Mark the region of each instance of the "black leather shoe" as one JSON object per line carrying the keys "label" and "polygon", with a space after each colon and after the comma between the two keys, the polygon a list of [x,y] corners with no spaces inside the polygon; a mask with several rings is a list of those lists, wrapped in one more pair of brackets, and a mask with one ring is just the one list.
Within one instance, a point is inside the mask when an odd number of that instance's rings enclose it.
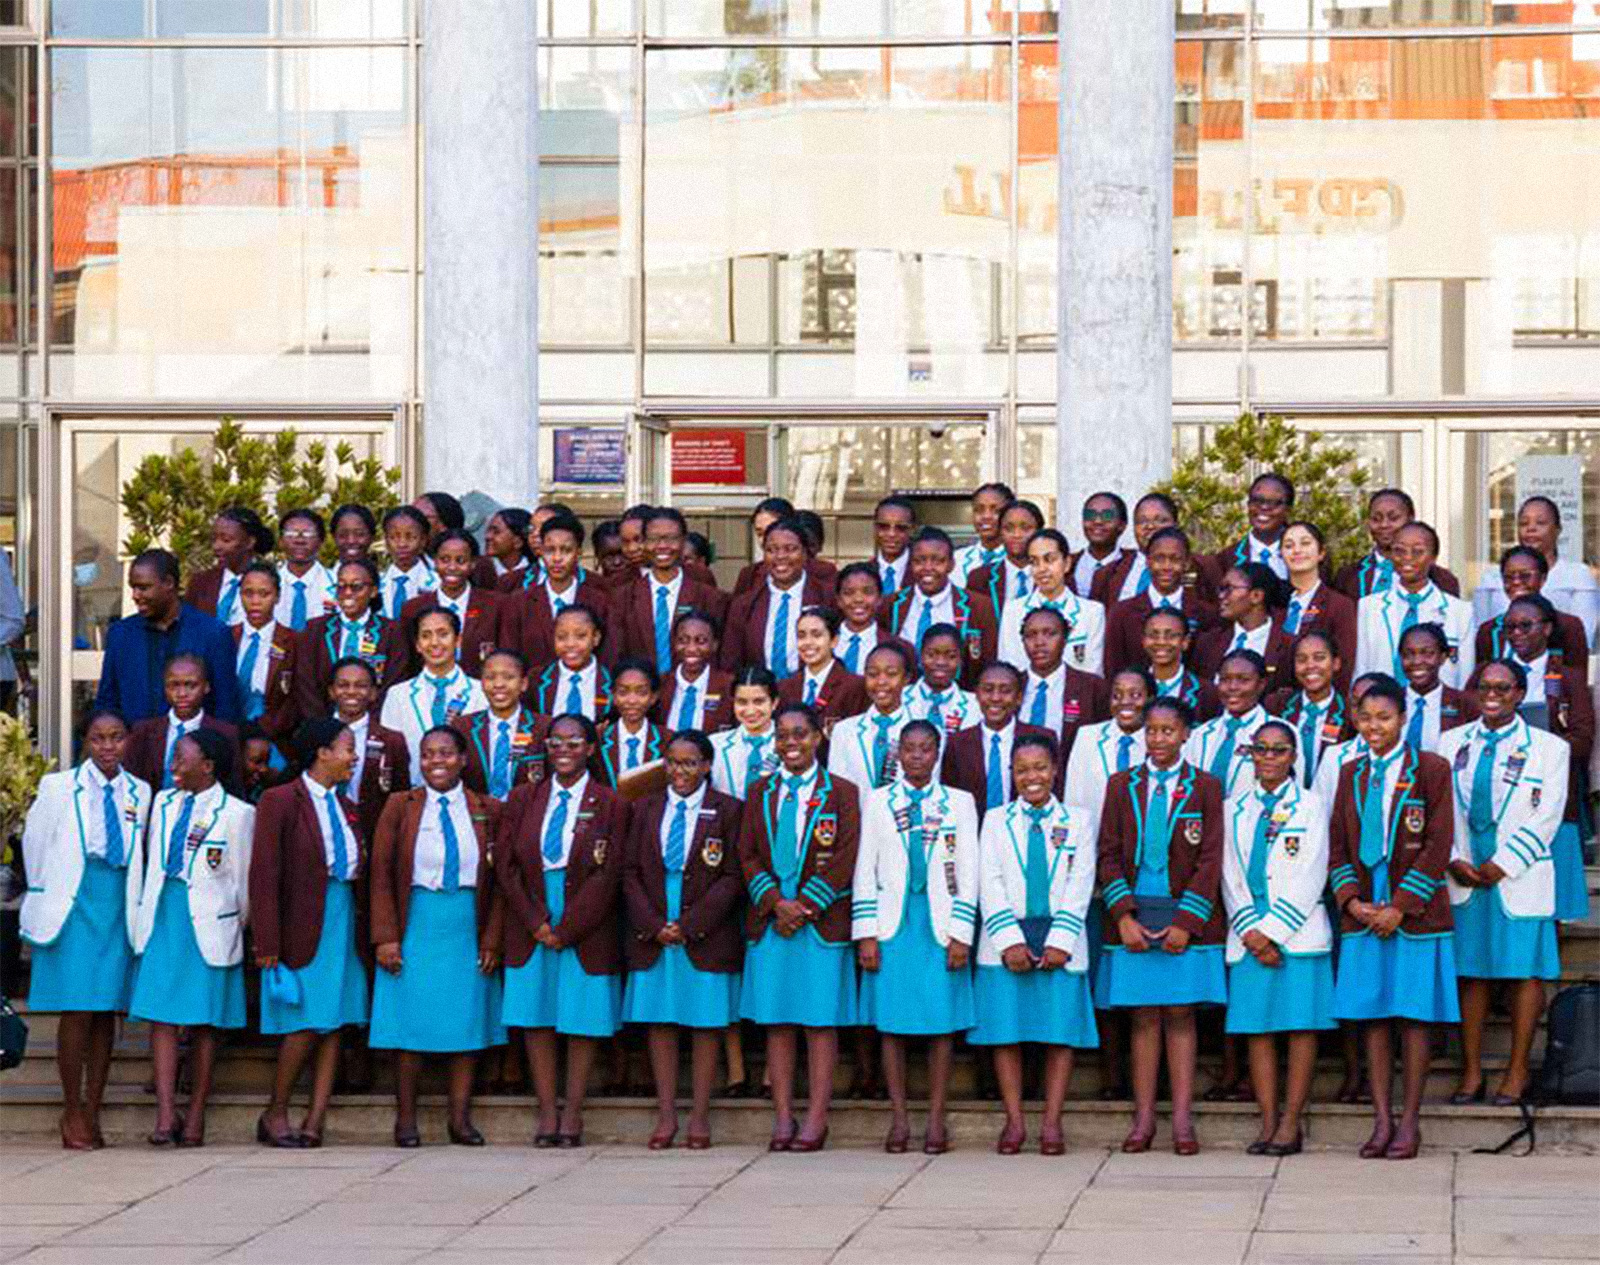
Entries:
{"label": "black leather shoe", "polygon": [[476,1147],[486,1146],[486,1139],[470,1122],[464,1129],[459,1131],[453,1126],[448,1127],[448,1135],[450,1143],[457,1146]]}
{"label": "black leather shoe", "polygon": [[394,1130],[394,1145],[403,1149],[414,1149],[420,1147],[421,1143],[419,1131],[414,1127],[403,1129],[397,1125]]}

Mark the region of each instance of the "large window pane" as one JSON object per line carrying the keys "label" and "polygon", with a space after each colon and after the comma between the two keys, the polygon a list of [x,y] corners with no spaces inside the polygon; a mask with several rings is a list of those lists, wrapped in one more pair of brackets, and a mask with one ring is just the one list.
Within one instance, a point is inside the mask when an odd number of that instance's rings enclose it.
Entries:
{"label": "large window pane", "polygon": [[1253,137],[1255,333],[1263,346],[1321,345],[1338,354],[1263,356],[1257,385],[1266,394],[1308,399],[1375,394],[1418,396],[1590,393],[1600,365],[1600,124],[1592,105],[1600,91],[1600,65],[1578,36],[1264,41],[1258,43]]}
{"label": "large window pane", "polygon": [[621,126],[632,119],[632,52],[616,47],[556,47],[540,49],[538,76],[540,105],[538,141],[542,157],[618,158],[621,152]]}
{"label": "large window pane", "polygon": [[[849,0],[644,0],[647,33],[654,35],[690,36],[854,37],[871,36],[955,36],[1003,33],[1009,30],[1010,11],[1018,0]],[[1024,9],[1039,9],[1039,0],[1022,0]]]}
{"label": "large window pane", "polygon": [[[1008,156],[1009,53],[1002,46],[884,49],[767,48],[660,52],[647,55],[645,212],[647,317],[651,344],[744,343],[768,332],[762,314],[770,278],[761,260],[775,260],[778,340],[784,345],[845,353],[823,393],[888,396],[929,389],[948,395],[987,391],[986,362],[1003,358],[1002,314],[1011,189]],[[713,370],[702,389],[718,391]]]}
{"label": "large window pane", "polygon": [[55,52],[53,97],[54,388],[93,397],[398,398],[405,388],[412,306],[409,273],[415,217],[412,144],[407,125],[408,55],[401,49],[65,49]]}
{"label": "large window pane", "polygon": [[545,164],[540,171],[539,334],[542,345],[615,345],[629,342],[632,328],[630,282],[619,251],[618,167]]}
{"label": "large window pane", "polygon": [[1600,25],[1600,14],[1591,0],[1562,0],[1540,3],[1506,3],[1501,0],[1255,0],[1257,29],[1318,30],[1336,31],[1399,27],[1430,27],[1491,24],[1513,26],[1568,24]]}
{"label": "large window pane", "polygon": [[537,34],[542,38],[571,38],[618,36],[633,34],[633,0],[528,0],[535,5]]}
{"label": "large window pane", "polygon": [[407,0],[51,0],[51,33],[58,38],[128,39],[209,36],[311,37],[332,39],[397,38],[406,35]]}

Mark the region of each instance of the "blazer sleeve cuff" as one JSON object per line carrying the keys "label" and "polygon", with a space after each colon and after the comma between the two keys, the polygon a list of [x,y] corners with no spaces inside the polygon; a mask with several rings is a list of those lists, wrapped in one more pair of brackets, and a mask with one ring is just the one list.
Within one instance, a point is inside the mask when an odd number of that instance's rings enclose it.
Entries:
{"label": "blazer sleeve cuff", "polygon": [[857,940],[878,937],[878,907],[876,899],[866,900],[857,899],[852,904],[852,939]]}
{"label": "blazer sleeve cuff", "polygon": [[776,878],[769,871],[760,871],[748,882],[751,903],[764,912],[769,908],[769,897],[771,903],[775,903],[779,888]]}
{"label": "blazer sleeve cuff", "polygon": [[1132,889],[1125,879],[1119,877],[1113,879],[1105,885],[1103,894],[1108,914],[1114,921],[1124,915],[1134,912],[1135,904]]}
{"label": "blazer sleeve cuff", "polygon": [[1205,922],[1186,909],[1180,908],[1173,918],[1172,925],[1183,929],[1192,937],[1198,937],[1204,930]]}
{"label": "blazer sleeve cuff", "polygon": [[1178,901],[1177,915],[1187,914],[1195,920],[1196,928],[1203,927],[1211,918],[1215,908],[1213,900],[1190,889],[1183,892]]}
{"label": "blazer sleeve cuff", "polygon": [[1025,940],[1015,915],[1008,907],[987,915],[984,921],[984,928],[998,952],[1002,953],[1011,947],[1025,944]]}
{"label": "blazer sleeve cuff", "polygon": [[801,888],[799,895],[801,902],[815,907],[817,914],[825,913],[839,900],[843,898],[844,893],[834,887],[819,875],[813,875]]}
{"label": "blazer sleeve cuff", "polygon": [[1443,881],[1413,869],[1406,874],[1396,886],[1392,896],[1392,903],[1404,913],[1408,915],[1421,913],[1426,908]]}
{"label": "blazer sleeve cuff", "polygon": [[957,899],[952,902],[949,932],[951,937],[969,945],[974,941],[978,910],[974,902],[962,899]]}
{"label": "blazer sleeve cuff", "polygon": [[1529,829],[1524,828],[1517,831],[1497,848],[1491,859],[1503,871],[1507,878],[1515,878],[1534,865],[1552,858],[1550,846],[1541,842],[1536,834]]}

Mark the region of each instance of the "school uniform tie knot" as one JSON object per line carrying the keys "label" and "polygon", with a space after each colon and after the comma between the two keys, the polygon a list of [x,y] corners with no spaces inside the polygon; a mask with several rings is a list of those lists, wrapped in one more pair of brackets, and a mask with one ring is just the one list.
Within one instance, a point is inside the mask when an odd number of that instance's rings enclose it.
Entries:
{"label": "school uniform tie knot", "polygon": [[302,579],[297,579],[292,583],[294,592],[291,606],[290,625],[295,632],[303,630],[308,618],[307,589],[307,582]]}
{"label": "school uniform tie knot", "polygon": [[854,632],[850,635],[844,659],[846,670],[852,673],[856,673],[859,665],[862,633]]}
{"label": "school uniform tie knot", "polygon": [[1019,570],[1016,577],[1015,591],[1014,596],[1018,598],[1026,598],[1029,592],[1029,588],[1027,574],[1025,571]]}
{"label": "school uniform tie knot", "polygon": [[545,864],[552,865],[560,861],[563,849],[565,828],[571,796],[571,790],[567,788],[561,788],[557,791],[555,807],[549,815],[542,844],[542,853]]}
{"label": "school uniform tie knot", "polygon": [[626,768],[630,770],[637,767],[640,762],[640,751],[641,739],[637,736],[629,736],[626,740],[627,753],[626,758]]}
{"label": "school uniform tie knot", "polygon": [[1386,860],[1388,843],[1384,805],[1387,771],[1396,756],[1392,755],[1381,758],[1369,755],[1365,791],[1359,805],[1361,829],[1359,855],[1363,867],[1369,871]]}
{"label": "school uniform tie knot", "polygon": [[1272,555],[1270,548],[1263,546],[1259,551],[1257,561],[1264,565],[1271,565]]}
{"label": "school uniform tie knot", "polygon": [[406,601],[409,581],[406,575],[401,574],[396,576],[392,583],[392,592],[391,609],[393,614],[397,616]]}
{"label": "school uniform tie knot", "polygon": [[1224,738],[1211,763],[1209,771],[1223,782],[1226,789],[1237,747],[1238,736],[1249,718],[1229,717],[1224,722]]}
{"label": "school uniform tie knot", "polygon": [[764,761],[763,750],[766,740],[763,735],[746,735],[744,739],[747,748],[746,757],[745,779],[744,784],[747,798],[750,790],[763,774]]}
{"label": "school uniform tie knot", "polygon": [[447,696],[451,683],[450,678],[440,678],[436,677],[430,683],[434,691],[434,695],[431,705],[431,717],[433,725],[437,726],[445,724],[448,716],[447,703]]}
{"label": "school uniform tie knot", "polygon": [[882,787],[888,779],[891,758],[889,732],[895,721],[895,717],[878,715],[872,718],[876,731],[873,742],[874,787]]}
{"label": "school uniform tie knot", "polygon": [[1312,785],[1317,763],[1319,723],[1323,708],[1318,704],[1307,701],[1302,710],[1299,728],[1299,734],[1302,751],[1301,758],[1303,784],[1308,787]]}
{"label": "school uniform tie knot", "polygon": [[677,729],[697,728],[698,698],[698,688],[696,684],[690,682],[685,688],[680,699],[677,723]]}
{"label": "school uniform tie knot", "polygon": [[1302,614],[1302,599],[1297,593],[1290,601],[1283,625],[1285,633],[1293,636],[1298,632]]}
{"label": "school uniform tie knot", "polygon": [[1415,697],[1408,720],[1406,736],[1406,745],[1414,751],[1420,751],[1423,747],[1427,699],[1420,695]]}
{"label": "school uniform tie knot", "polygon": [[993,809],[1002,804],[1005,798],[1002,741],[1000,733],[992,732],[990,738],[988,757],[986,763],[986,809]]}
{"label": "school uniform tie knot", "polygon": [[1126,771],[1130,766],[1134,740],[1132,735],[1124,734],[1118,739],[1117,747],[1116,766],[1118,772]]}
{"label": "school uniform tie knot", "polygon": [[110,866],[121,868],[126,862],[125,843],[113,783],[107,782],[102,791],[102,812],[105,841],[105,859]]}
{"label": "school uniform tie knot", "polygon": [[808,676],[805,686],[804,702],[809,706],[814,705],[818,694],[818,684],[815,678]]}
{"label": "school uniform tie knot", "polygon": [[565,714],[584,714],[584,709],[583,697],[580,673],[573,672],[568,677],[568,688]]}
{"label": "school uniform tie knot", "polygon": [[1244,630],[1238,630],[1230,648],[1230,652],[1245,649],[1248,637],[1248,632]]}
{"label": "school uniform tie knot", "polygon": [[927,719],[937,728],[942,729],[944,725],[943,710],[951,697],[949,691],[942,691],[935,694],[929,694],[927,698],[928,708]]}

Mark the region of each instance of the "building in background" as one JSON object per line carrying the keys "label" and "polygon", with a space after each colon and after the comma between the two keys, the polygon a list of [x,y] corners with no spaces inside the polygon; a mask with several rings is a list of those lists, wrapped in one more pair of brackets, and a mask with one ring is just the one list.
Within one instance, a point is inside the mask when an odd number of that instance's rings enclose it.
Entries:
{"label": "building in background", "polygon": [[[893,488],[929,491],[928,514],[960,521],[961,503],[936,497],[996,476],[1052,507],[1057,487],[1056,392],[1059,56],[1054,0],[526,0],[538,22],[539,215],[507,257],[538,239],[539,493],[600,515],[634,498],[672,500],[713,537],[732,569],[747,555],[744,513],[761,496],[781,492],[825,514],[834,553],[865,554],[871,503]],[[223,412],[261,428],[345,436],[418,472],[426,420],[421,100],[429,43],[416,0],[0,0],[0,536],[40,617],[44,736],[58,744],[97,665],[100,632],[123,608],[118,486],[144,455],[196,441]],[[1409,488],[1444,537],[1448,563],[1470,579],[1510,541],[1512,505],[1536,478],[1571,507],[1570,549],[1600,556],[1600,4],[1428,0],[1176,0],[1171,418],[1180,452],[1247,406],[1350,438],[1381,480]]]}

